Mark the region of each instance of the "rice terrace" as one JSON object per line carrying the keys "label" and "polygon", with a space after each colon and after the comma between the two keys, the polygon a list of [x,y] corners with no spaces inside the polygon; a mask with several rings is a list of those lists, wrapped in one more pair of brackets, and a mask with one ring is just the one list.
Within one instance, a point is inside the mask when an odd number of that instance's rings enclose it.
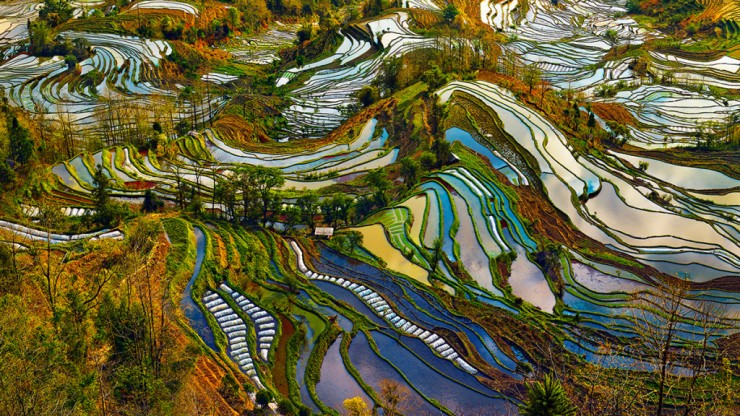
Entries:
{"label": "rice terrace", "polygon": [[740,414],[740,1],[731,0],[0,0],[0,415],[377,415],[684,416]]}

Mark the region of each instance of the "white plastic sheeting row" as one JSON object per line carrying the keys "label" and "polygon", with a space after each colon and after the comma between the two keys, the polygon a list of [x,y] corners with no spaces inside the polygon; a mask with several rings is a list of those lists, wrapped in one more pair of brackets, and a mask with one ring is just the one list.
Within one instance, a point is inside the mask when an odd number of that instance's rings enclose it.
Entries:
{"label": "white plastic sheeting row", "polygon": [[239,317],[220,295],[208,289],[202,299],[204,305],[217,321],[219,326],[227,336],[231,358],[239,367],[243,371],[249,376],[258,388],[263,389],[264,387],[260,380],[256,370],[254,362],[250,354],[247,339],[247,327],[243,319]]}
{"label": "white plastic sheeting row", "polygon": [[257,338],[257,348],[262,359],[266,362],[268,361],[269,352],[274,342],[276,331],[276,323],[275,318],[266,311],[255,304],[246,297],[233,289],[224,283],[222,283],[219,288],[230,295],[241,309],[249,316],[253,323]]}
{"label": "white plastic sheeting row", "polygon": [[463,359],[445,339],[437,334],[411,322],[395,311],[391,305],[378,293],[372,289],[347,279],[320,274],[308,269],[303,258],[303,252],[295,241],[291,241],[291,246],[295,253],[299,270],[309,279],[326,281],[337,285],[351,291],[365,303],[374,310],[377,315],[390,324],[398,331],[409,337],[418,338],[424,342],[441,357],[455,363],[465,371],[475,375],[478,371]]}
{"label": "white plastic sheeting row", "polygon": [[13,233],[23,240],[38,241],[45,241],[49,240],[53,244],[59,244],[89,239],[93,241],[108,239],[120,240],[124,238],[124,234],[118,230],[110,230],[106,229],[90,233],[74,234],[65,234],[53,233],[2,220],[0,220],[0,230]]}

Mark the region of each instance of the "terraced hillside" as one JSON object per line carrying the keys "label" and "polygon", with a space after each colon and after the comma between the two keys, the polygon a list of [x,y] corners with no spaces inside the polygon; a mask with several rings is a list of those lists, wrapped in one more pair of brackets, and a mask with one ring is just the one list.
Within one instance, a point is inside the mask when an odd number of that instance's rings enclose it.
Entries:
{"label": "terraced hillside", "polygon": [[716,20],[723,19],[737,21],[740,16],[737,3],[730,1],[722,1],[702,0],[698,2],[703,5],[705,9],[700,17],[708,17]]}
{"label": "terraced hillside", "polygon": [[558,407],[561,415],[738,414],[740,384],[740,69],[733,3],[717,1],[527,0],[359,2],[81,1],[14,1],[0,6],[0,370],[0,414],[80,414],[481,415],[544,414],[536,406]]}

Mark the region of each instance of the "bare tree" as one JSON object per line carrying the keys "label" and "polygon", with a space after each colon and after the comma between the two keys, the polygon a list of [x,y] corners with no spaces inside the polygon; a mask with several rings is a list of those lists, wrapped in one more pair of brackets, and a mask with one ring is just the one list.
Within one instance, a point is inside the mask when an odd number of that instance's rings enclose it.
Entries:
{"label": "bare tree", "polygon": [[60,126],[60,132],[62,136],[62,140],[61,142],[63,151],[68,158],[72,158],[76,152],[75,135],[74,130],[75,132],[74,122],[70,113],[64,106],[60,105],[57,108],[57,120]]}
{"label": "bare tree", "polygon": [[0,294],[5,293],[10,293],[18,295],[22,293],[22,289],[25,273],[29,272],[29,266],[19,261],[19,257],[25,250],[22,240],[17,233],[10,231],[2,236],[3,242],[8,244],[0,243]]}
{"label": "bare tree", "polygon": [[640,345],[647,359],[654,361],[658,375],[656,415],[661,416],[664,411],[664,403],[673,386],[668,384],[670,373],[677,361],[677,337],[679,324],[683,320],[682,315],[685,309],[682,303],[687,299],[688,282],[678,280],[661,286],[654,293],[646,295],[638,304],[633,315],[633,321],[637,333],[641,334]]}
{"label": "bare tree", "polygon": [[52,156],[52,161],[55,153],[52,148],[53,144],[52,136],[53,132],[53,123],[51,118],[49,117],[48,110],[42,103],[34,102],[34,111],[32,112],[35,130],[41,142],[40,146],[43,151],[43,156]]}
{"label": "bare tree", "polygon": [[132,116],[132,122],[134,139],[133,141],[136,146],[142,146],[148,137],[149,129],[150,111],[146,109],[143,105],[139,104],[131,108]]}
{"label": "bare tree", "polygon": [[382,407],[386,416],[394,416],[418,414],[418,410],[421,405],[416,398],[407,387],[393,380],[388,379],[384,379],[379,382],[380,391],[379,394]]}
{"label": "bare tree", "polygon": [[116,122],[114,119],[114,109],[115,103],[113,97],[112,99],[109,93],[99,99],[103,104],[97,108],[94,115],[103,137],[103,140],[106,146],[112,146],[116,145]]}
{"label": "bare tree", "polygon": [[19,297],[4,297],[0,303],[0,338],[3,342],[0,352],[0,389],[3,393],[0,397],[0,414],[24,416],[47,415],[59,415],[63,416],[76,414],[81,411],[70,405],[69,389],[65,388],[70,382],[69,375],[61,369],[58,362],[60,352],[54,342],[40,342],[42,329],[25,300]]}
{"label": "bare tree", "polygon": [[185,186],[181,169],[179,165],[174,162],[171,166],[171,170],[174,174],[178,205],[181,210],[185,208],[185,201],[186,197],[185,193]]}
{"label": "bare tree", "polygon": [[62,223],[64,218],[59,207],[53,204],[44,203],[40,208],[40,212],[38,224],[46,230],[46,238],[40,246],[31,246],[30,252],[38,268],[38,272],[41,277],[43,290],[47,302],[53,315],[57,315],[57,299],[61,278],[65,271],[68,252],[55,249],[52,237],[52,231],[58,228]]}
{"label": "bare tree", "polygon": [[142,363],[150,367],[155,375],[159,377],[170,331],[171,319],[167,319],[172,306],[169,300],[167,277],[163,274],[154,272],[154,264],[157,260],[155,253],[157,249],[156,237],[159,233],[160,225],[155,221],[140,221],[130,232],[127,263],[131,268],[127,273],[144,317],[144,329],[145,335],[142,339],[141,352]]}
{"label": "bare tree", "polygon": [[698,338],[690,341],[686,347],[686,366],[689,380],[686,389],[686,400],[683,415],[688,416],[696,413],[706,403],[698,403],[707,395],[703,392],[697,396],[698,381],[717,371],[718,363],[722,358],[719,350],[713,346],[713,339],[721,334],[723,329],[731,326],[731,320],[726,318],[728,311],[726,306],[707,301],[701,301],[690,314],[693,323],[699,330]]}
{"label": "bare tree", "polygon": [[631,368],[623,368],[624,348],[606,343],[601,346],[595,359],[580,366],[576,370],[576,378],[584,384],[583,397],[573,402],[579,403],[579,414],[592,416],[609,415],[633,415],[640,414],[647,398],[640,386],[639,374],[645,370],[643,365],[636,361]]}
{"label": "bare tree", "polygon": [[212,182],[212,187],[210,191],[211,193],[211,205],[212,215],[215,211],[216,189],[218,178],[218,165],[209,162],[206,167],[209,171]]}

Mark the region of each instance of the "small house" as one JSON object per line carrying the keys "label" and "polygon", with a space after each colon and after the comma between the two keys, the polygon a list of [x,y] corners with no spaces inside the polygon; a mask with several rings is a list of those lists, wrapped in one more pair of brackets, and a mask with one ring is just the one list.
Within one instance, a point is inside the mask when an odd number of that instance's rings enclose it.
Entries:
{"label": "small house", "polygon": [[334,227],[316,227],[314,231],[314,235],[316,236],[325,237],[329,239],[333,236],[334,231]]}

